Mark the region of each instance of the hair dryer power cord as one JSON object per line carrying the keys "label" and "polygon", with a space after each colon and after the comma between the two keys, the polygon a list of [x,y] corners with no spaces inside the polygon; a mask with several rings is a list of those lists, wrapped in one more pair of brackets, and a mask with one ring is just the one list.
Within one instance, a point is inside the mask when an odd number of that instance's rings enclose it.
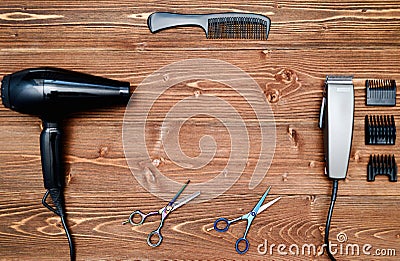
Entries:
{"label": "hair dryer power cord", "polygon": [[[42,199],[42,204],[48,209],[57,215],[60,216],[63,227],[68,240],[70,253],[70,259],[71,261],[75,261],[75,256],[74,247],[72,239],[70,232],[66,223],[65,213],[63,201],[63,194],[62,190],[57,188],[52,188],[54,189],[48,189],[44,195]],[[55,208],[49,205],[46,201],[49,195],[50,195],[53,201]]]}

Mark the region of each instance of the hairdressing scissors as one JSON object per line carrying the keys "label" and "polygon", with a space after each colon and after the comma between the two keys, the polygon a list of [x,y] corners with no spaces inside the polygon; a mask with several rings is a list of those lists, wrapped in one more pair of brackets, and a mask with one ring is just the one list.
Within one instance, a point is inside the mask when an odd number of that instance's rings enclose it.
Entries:
{"label": "hairdressing scissors", "polygon": [[[246,238],[247,234],[252,223],[252,222],[258,213],[259,214],[278,201],[281,197],[279,197],[261,206],[269,192],[271,188],[272,187],[269,187],[264,194],[260,199],[253,209],[253,210],[242,216],[232,220],[229,220],[225,218],[218,218],[214,223],[214,229],[219,232],[226,232],[231,224],[240,220],[247,220],[247,226],[243,236],[236,241],[236,245],[235,246],[236,250],[239,254],[243,254],[247,252],[249,248],[249,242]],[[240,250],[239,247],[239,243],[243,241],[245,243],[245,247],[244,250]],[[222,224],[225,226],[221,228],[220,224]]]}
{"label": "hairdressing scissors", "polygon": [[[147,242],[149,246],[156,247],[160,245],[163,239],[160,231],[163,225],[164,221],[170,213],[200,195],[199,191],[187,196],[180,200],[176,201],[188,184],[189,184],[190,180],[188,180],[168,204],[159,210],[158,211],[150,212],[146,214],[138,210],[131,213],[127,221],[123,222],[123,224],[129,223],[135,226],[143,224],[147,218],[147,217],[155,215],[161,215],[161,219],[159,227],[155,230],[149,233],[147,238]],[[152,243],[151,240],[153,236],[159,237],[157,243]],[[139,222],[135,222],[134,219],[137,214],[141,218]]]}

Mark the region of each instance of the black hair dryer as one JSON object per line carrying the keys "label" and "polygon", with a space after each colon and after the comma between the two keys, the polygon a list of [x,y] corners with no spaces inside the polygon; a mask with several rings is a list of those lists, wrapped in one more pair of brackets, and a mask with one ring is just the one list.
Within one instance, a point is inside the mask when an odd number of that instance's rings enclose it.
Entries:
{"label": "black hair dryer", "polygon": [[[47,191],[42,201],[44,205],[55,213],[60,216],[68,237],[70,245],[70,251],[71,259],[74,259],[73,244],[64,220],[63,193],[64,180],[61,147],[61,139],[60,120],[68,113],[108,106],[115,104],[126,104],[129,100],[130,96],[129,87],[129,82],[123,82],[86,74],[55,68],[35,68],[33,69],[26,69],[3,77],[1,88],[1,93],[2,101],[4,106],[18,112],[39,116],[43,122],[43,128],[40,138],[40,146],[42,167],[44,182],[44,186]],[[56,209],[50,207],[46,202],[46,198],[50,194]]]}

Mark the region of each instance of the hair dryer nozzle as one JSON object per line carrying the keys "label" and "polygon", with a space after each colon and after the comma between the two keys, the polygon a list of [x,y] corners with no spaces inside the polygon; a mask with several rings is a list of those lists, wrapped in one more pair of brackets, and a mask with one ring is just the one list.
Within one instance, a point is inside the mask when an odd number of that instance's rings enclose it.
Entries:
{"label": "hair dryer nozzle", "polygon": [[8,95],[9,77],[5,76],[2,81],[1,88],[1,96],[3,105],[7,108],[10,108],[9,97]]}

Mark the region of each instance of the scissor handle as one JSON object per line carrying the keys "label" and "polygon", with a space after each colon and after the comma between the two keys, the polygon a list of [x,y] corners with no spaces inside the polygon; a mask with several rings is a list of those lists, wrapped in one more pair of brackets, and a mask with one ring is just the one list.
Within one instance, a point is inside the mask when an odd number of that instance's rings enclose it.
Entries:
{"label": "scissor handle", "polygon": [[[230,223],[228,219],[224,218],[218,218],[214,223],[214,229],[219,232],[225,232],[229,229]],[[219,228],[218,225],[220,223],[224,223],[224,227],[223,228]]]}
{"label": "scissor handle", "polygon": [[[156,247],[160,245],[163,239],[163,238],[158,228],[157,230],[155,230],[150,233],[149,234],[147,238],[147,242],[149,246],[154,247]],[[158,241],[156,243],[152,243],[151,241],[152,237],[153,237],[156,236],[158,237]]]}
{"label": "scissor handle", "polygon": [[[143,224],[145,220],[148,216],[160,214],[157,212],[151,212],[147,214],[145,214],[139,210],[135,210],[137,211],[132,212],[129,217],[128,220],[130,224],[135,226]],[[137,215],[141,217],[140,221],[136,222],[134,220]]]}
{"label": "scissor handle", "polygon": [[[246,238],[242,237],[243,238],[239,238],[236,242],[235,246],[236,250],[239,254],[243,254],[247,252],[249,248],[249,242]],[[240,250],[239,247],[239,243],[242,241],[246,242],[245,243],[245,248],[244,250]]]}

